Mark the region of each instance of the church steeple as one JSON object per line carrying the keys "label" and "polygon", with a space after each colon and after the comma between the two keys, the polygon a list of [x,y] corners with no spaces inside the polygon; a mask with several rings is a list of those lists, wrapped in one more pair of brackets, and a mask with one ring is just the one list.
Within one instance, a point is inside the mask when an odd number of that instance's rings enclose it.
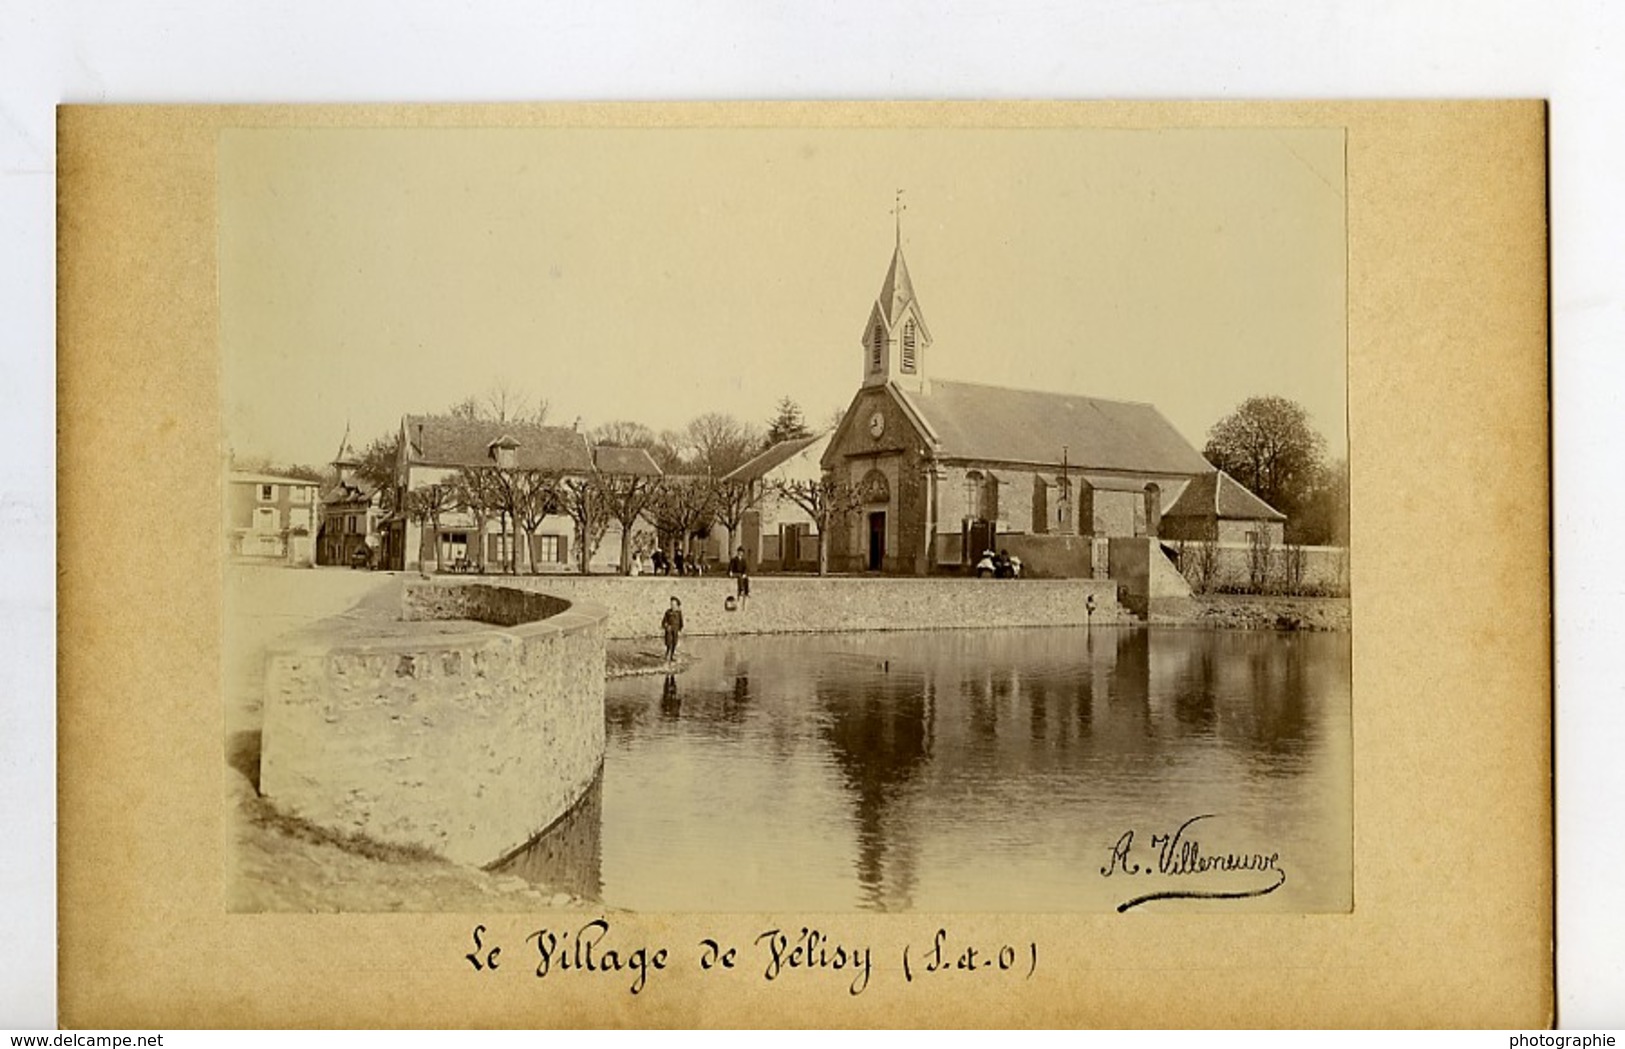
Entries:
{"label": "church steeple", "polygon": [[903,206],[899,197],[897,208],[897,239],[891,262],[861,338],[864,351],[864,386],[878,386],[893,382],[914,392],[923,392],[926,385],[925,370],[925,355],[931,341],[901,246],[900,217]]}
{"label": "church steeple", "polygon": [[360,461],[350,441],[350,427],[347,420],[344,436],[341,440],[340,448],[332,464],[339,484],[346,484],[350,482]]}

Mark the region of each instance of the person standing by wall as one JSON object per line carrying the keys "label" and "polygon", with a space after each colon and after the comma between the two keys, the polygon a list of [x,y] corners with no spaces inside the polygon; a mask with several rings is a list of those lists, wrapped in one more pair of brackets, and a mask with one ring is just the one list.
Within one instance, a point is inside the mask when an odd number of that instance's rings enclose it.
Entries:
{"label": "person standing by wall", "polygon": [[677,646],[684,624],[681,609],[681,602],[675,595],[670,598],[670,606],[663,616],[661,624],[666,648],[666,658],[668,662],[674,661]]}
{"label": "person standing by wall", "polygon": [[750,596],[750,583],[748,573],[748,563],[745,548],[741,545],[729,563],[729,575],[736,579],[736,595],[741,603]]}

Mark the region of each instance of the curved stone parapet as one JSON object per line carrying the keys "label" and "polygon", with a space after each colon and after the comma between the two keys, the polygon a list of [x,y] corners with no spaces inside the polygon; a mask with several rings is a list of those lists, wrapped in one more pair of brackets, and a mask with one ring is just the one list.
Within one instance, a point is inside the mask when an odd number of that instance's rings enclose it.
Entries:
{"label": "curved stone parapet", "polygon": [[261,792],[282,811],[327,829],[393,845],[422,847],[461,863],[487,865],[513,852],[571,809],[593,783],[604,756],[604,679],[607,608],[506,587],[433,580],[406,584],[401,621],[339,620],[268,653],[260,777]]}

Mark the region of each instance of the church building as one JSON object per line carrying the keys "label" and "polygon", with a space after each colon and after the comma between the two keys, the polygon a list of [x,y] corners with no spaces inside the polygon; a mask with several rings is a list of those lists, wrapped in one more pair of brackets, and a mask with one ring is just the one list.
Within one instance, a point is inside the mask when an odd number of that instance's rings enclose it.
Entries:
{"label": "church building", "polygon": [[946,380],[930,374],[933,337],[908,272],[900,240],[862,332],[862,383],[822,457],[824,471],[861,491],[861,503],[831,535],[831,566],[835,571],[917,574],[967,571],[986,549],[1007,549],[1023,558],[1035,575],[1077,576],[1104,573],[1104,538],[1158,535],[1163,509],[1173,507],[1193,479],[1214,473],[1214,469],[1153,405]]}

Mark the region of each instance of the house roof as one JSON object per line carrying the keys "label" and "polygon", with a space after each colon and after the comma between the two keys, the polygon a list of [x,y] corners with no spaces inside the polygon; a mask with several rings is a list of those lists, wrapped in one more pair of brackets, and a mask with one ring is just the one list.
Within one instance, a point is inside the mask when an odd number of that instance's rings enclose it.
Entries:
{"label": "house roof", "polygon": [[763,477],[809,447],[829,436],[825,433],[778,442],[725,475],[723,479],[730,481],[753,481]]}
{"label": "house roof", "polygon": [[370,502],[376,493],[376,486],[359,479],[353,479],[346,482],[332,484],[321,491],[321,501],[325,504],[335,504],[353,502]]}
{"label": "house roof", "polygon": [[521,469],[534,469],[557,473],[589,473],[593,467],[593,458],[584,436],[573,428],[539,426],[523,422],[480,420],[444,415],[408,416],[402,418],[411,463],[451,467],[489,465],[492,461],[491,446],[509,438],[515,445],[515,465]]}
{"label": "house roof", "polygon": [[592,451],[595,466],[601,473],[625,476],[660,476],[662,471],[645,449],[639,448],[626,448],[607,446],[595,446]]}
{"label": "house roof", "polygon": [[925,392],[907,392],[893,385],[892,390],[926,422],[938,439],[938,454],[943,457],[1031,463],[1060,463],[1064,444],[1070,465],[1081,470],[1115,470],[1186,475],[1211,472],[1213,468],[1152,405],[962,382],[932,380]]}
{"label": "house roof", "polygon": [[1286,521],[1285,515],[1270,506],[1225,472],[1211,471],[1192,479],[1179,498],[1163,513],[1164,517],[1194,517],[1230,520],[1255,520]]}

